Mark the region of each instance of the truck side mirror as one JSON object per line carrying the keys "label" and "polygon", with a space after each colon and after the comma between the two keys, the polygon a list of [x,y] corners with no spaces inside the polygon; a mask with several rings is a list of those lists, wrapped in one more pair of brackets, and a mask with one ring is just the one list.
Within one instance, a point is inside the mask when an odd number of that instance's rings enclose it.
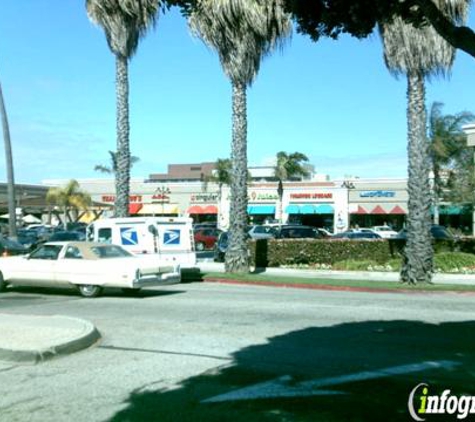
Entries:
{"label": "truck side mirror", "polygon": [[153,225],[149,225],[148,227],[148,231],[154,236],[158,236],[158,232],[157,228]]}

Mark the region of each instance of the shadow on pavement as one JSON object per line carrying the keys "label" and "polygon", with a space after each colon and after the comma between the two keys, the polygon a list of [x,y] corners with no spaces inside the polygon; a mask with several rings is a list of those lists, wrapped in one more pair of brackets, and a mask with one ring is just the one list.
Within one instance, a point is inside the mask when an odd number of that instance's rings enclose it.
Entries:
{"label": "shadow on pavement", "polygon": [[[19,296],[9,296],[8,293],[32,294],[36,294],[44,296],[52,296],[75,297],[79,299],[83,299],[79,292],[74,288],[70,288],[66,287],[62,288],[46,287],[9,286],[6,292],[0,296],[10,300],[19,299]],[[166,290],[165,286],[163,290],[153,289],[142,289],[137,292],[124,292],[120,289],[114,288],[105,288],[103,292],[99,297],[87,300],[100,300],[101,298],[114,297],[121,297],[127,299],[135,298],[136,299],[171,295],[183,293],[185,291],[171,290]],[[31,296],[29,299],[33,299]]]}
{"label": "shadow on pavement", "polygon": [[[248,347],[235,353],[233,363],[183,381],[176,389],[152,391],[148,389],[133,391],[127,402],[127,407],[112,418],[111,422],[159,420],[164,421],[334,421],[411,421],[407,408],[408,397],[412,389],[421,382],[429,384],[432,394],[438,394],[448,388],[455,394],[466,394],[475,395],[475,322],[456,322],[437,325],[419,322],[403,321],[375,321],[350,323],[327,327],[305,329],[270,338],[267,344]],[[287,398],[283,397],[271,397],[254,400],[230,401],[218,403],[201,403],[205,399],[287,375],[292,376],[291,385],[298,387],[299,383],[308,380],[320,379],[431,361],[455,361],[458,365],[450,369],[427,369],[422,371],[363,381],[348,381],[322,389],[340,391],[346,394]]]}

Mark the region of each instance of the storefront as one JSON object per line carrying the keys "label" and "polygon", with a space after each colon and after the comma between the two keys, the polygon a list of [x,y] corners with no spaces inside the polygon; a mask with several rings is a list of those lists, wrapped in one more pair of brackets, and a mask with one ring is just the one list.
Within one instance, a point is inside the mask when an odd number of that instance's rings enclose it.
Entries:
{"label": "storefront", "polygon": [[189,216],[193,218],[194,223],[213,222],[217,222],[218,210],[218,193],[195,193],[190,195],[190,199],[189,206],[186,211]]}
{"label": "storefront", "polygon": [[405,181],[397,183],[381,183],[354,183],[353,188],[349,190],[350,227],[370,227],[380,225],[389,225],[397,230],[403,228],[408,210],[407,205],[408,198],[407,194]]}
{"label": "storefront", "polygon": [[289,223],[298,223],[318,227],[327,228],[333,231],[334,223],[335,208],[334,201],[334,193],[330,190],[317,189],[315,190],[305,189],[307,190],[292,191],[288,192],[288,202],[284,209]]}
{"label": "storefront", "polygon": [[266,221],[275,220],[279,201],[279,198],[275,188],[273,189],[264,189],[260,190],[254,189],[250,189],[248,193],[248,204],[247,211],[249,218],[249,222],[252,224],[261,224]]}

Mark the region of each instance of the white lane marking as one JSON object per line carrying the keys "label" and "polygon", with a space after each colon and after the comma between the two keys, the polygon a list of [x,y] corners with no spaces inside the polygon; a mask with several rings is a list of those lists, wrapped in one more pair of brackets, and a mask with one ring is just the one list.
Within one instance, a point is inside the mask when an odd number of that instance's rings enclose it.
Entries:
{"label": "white lane marking", "polygon": [[341,392],[330,390],[320,390],[318,388],[339,385],[351,382],[370,380],[392,376],[417,372],[432,369],[450,369],[461,364],[456,361],[427,361],[419,363],[390,367],[374,371],[367,371],[339,376],[313,380],[296,383],[292,382],[292,377],[287,375],[273,380],[236,390],[204,400],[203,403],[244,400],[281,397],[294,397],[320,395],[324,395],[345,394]]}

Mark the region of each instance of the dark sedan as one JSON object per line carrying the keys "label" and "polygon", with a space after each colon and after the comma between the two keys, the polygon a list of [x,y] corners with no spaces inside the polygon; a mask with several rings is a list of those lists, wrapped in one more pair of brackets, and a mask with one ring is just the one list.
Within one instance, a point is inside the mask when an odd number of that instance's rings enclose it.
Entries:
{"label": "dark sedan", "polygon": [[339,233],[332,236],[332,239],[339,239],[360,240],[375,240],[382,239],[382,237],[378,234],[374,232],[368,231],[348,231],[340,233]]}

